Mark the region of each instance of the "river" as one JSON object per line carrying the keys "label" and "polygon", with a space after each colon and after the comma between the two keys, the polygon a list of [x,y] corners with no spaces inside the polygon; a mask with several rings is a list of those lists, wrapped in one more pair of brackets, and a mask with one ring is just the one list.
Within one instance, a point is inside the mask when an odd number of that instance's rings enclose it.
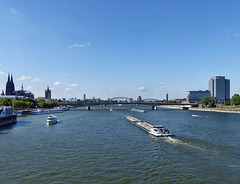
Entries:
{"label": "river", "polygon": [[[48,115],[30,115],[18,118],[18,122],[10,127],[0,129],[0,183],[30,183],[128,183],[240,183],[240,114],[234,114],[207,112],[201,112],[167,109],[159,109],[153,112],[149,106],[140,106],[141,109],[146,109],[148,113],[139,113],[129,111],[133,106],[113,106],[102,107],[91,107],[90,111],[81,108],[56,114],[60,122],[54,125],[47,126],[46,122]],[[152,124],[164,124],[176,137],[161,138],[152,136],[122,118],[125,115],[130,115]],[[110,111],[110,107],[114,110]]]}

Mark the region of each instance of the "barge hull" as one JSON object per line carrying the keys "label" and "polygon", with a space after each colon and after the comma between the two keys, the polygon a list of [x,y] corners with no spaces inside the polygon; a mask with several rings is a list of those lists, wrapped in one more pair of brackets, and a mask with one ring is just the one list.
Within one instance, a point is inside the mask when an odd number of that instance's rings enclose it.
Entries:
{"label": "barge hull", "polygon": [[17,118],[16,117],[18,116],[14,115],[10,115],[12,116],[2,117],[0,119],[0,127],[3,126],[9,125],[17,122]]}

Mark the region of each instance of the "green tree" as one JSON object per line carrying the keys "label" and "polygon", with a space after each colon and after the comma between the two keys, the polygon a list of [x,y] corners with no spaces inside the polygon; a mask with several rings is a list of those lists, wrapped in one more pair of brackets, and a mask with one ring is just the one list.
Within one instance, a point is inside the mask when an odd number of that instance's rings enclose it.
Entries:
{"label": "green tree", "polygon": [[38,105],[42,108],[52,108],[56,106],[57,104],[54,102],[42,102]]}
{"label": "green tree", "polygon": [[43,102],[45,102],[45,100],[43,99],[38,99],[37,101],[39,104]]}
{"label": "green tree", "polygon": [[14,100],[12,103],[12,107],[14,108],[18,108],[21,109],[27,108],[27,103],[21,100]]}
{"label": "green tree", "polygon": [[203,100],[202,98],[201,103],[207,106],[207,105],[210,106],[214,106],[215,105],[215,101],[214,97],[203,97]]}
{"label": "green tree", "polygon": [[27,103],[26,101],[27,108],[35,108],[35,106],[34,102],[32,102],[28,101]]}
{"label": "green tree", "polygon": [[240,105],[240,98],[239,94],[234,94],[234,95],[231,100],[230,100],[232,104],[236,105]]}
{"label": "green tree", "polygon": [[4,99],[0,99],[0,106],[11,106],[12,105],[12,101],[8,98],[2,98]]}

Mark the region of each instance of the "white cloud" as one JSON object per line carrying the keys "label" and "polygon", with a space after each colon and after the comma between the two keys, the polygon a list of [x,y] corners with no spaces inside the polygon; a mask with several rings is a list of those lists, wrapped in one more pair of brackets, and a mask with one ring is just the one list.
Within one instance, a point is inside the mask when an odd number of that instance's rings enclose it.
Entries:
{"label": "white cloud", "polygon": [[53,84],[53,85],[57,86],[62,84],[58,81]]}
{"label": "white cloud", "polygon": [[4,72],[0,71],[0,76],[6,76],[8,75]]}
{"label": "white cloud", "polygon": [[33,89],[32,86],[28,86],[26,89],[28,90],[32,90]]}
{"label": "white cloud", "polygon": [[162,89],[168,88],[168,86],[163,83],[160,83],[161,90]]}
{"label": "white cloud", "polygon": [[109,90],[111,93],[115,93],[117,91],[111,88],[109,88]]}
{"label": "white cloud", "polygon": [[22,80],[22,81],[26,80],[30,80],[32,78],[29,76],[23,76],[17,79],[18,80]]}
{"label": "white cloud", "polygon": [[9,8],[9,12],[13,14],[17,14],[19,12],[17,10],[13,8]]}
{"label": "white cloud", "polygon": [[139,91],[143,91],[148,90],[146,88],[142,86],[143,87],[139,87],[138,89]]}
{"label": "white cloud", "polygon": [[224,29],[224,31],[228,32],[232,30],[231,29],[229,26],[225,26]]}
{"label": "white cloud", "polygon": [[34,82],[38,82],[42,80],[38,78],[37,78],[35,78],[31,81]]}
{"label": "white cloud", "polygon": [[160,87],[163,89],[168,88],[168,86],[166,85]]}
{"label": "white cloud", "polygon": [[89,43],[91,42],[86,42],[82,43],[76,43],[72,45],[68,46],[69,48],[78,47],[84,47],[92,45]]}
{"label": "white cloud", "polygon": [[65,91],[73,91],[73,88],[67,88],[65,89],[63,90]]}
{"label": "white cloud", "polygon": [[235,38],[236,37],[239,37],[240,35],[240,34],[236,33],[234,33]]}
{"label": "white cloud", "polygon": [[70,76],[69,75],[68,73],[66,73],[62,75],[66,76]]}
{"label": "white cloud", "polygon": [[67,86],[74,87],[78,87],[78,84],[70,84]]}

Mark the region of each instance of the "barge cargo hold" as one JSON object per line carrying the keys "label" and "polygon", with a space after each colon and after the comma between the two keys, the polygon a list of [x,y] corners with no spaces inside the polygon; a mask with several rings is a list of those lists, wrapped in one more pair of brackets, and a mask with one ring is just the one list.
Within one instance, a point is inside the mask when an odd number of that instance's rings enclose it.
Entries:
{"label": "barge cargo hold", "polygon": [[142,121],[138,119],[131,116],[124,116],[122,117],[138,127],[152,135],[159,137],[162,137],[175,136],[169,132],[170,131],[163,126],[165,125],[152,125],[148,123]]}

